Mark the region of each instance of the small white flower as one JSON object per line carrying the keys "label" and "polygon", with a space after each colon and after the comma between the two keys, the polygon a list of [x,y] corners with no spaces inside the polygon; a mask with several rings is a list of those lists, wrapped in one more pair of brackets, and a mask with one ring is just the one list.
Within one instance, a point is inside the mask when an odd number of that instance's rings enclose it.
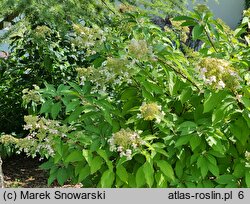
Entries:
{"label": "small white flower", "polygon": [[59,131],[54,129],[49,129],[49,132],[52,134],[58,134]]}
{"label": "small white flower", "polygon": [[118,152],[122,152],[123,151],[123,147],[121,146],[120,145],[117,149]]}
{"label": "small white flower", "polygon": [[226,85],[225,84],[222,80],[220,80],[217,85],[217,88],[222,89],[220,88],[225,88]]}
{"label": "small white flower", "polygon": [[142,118],[142,114],[138,113],[137,116],[138,119],[141,119]]}
{"label": "small white flower", "polygon": [[126,156],[127,155],[123,152],[120,152],[120,157]]}
{"label": "small white flower", "polygon": [[242,95],[237,94],[236,97],[237,100],[240,100],[242,97]]}
{"label": "small white flower", "polygon": [[200,69],[201,74],[203,74],[207,72],[207,69],[205,67]]}
{"label": "small white flower", "polygon": [[128,156],[126,157],[131,156],[132,152],[130,149],[127,149],[126,152],[126,156]]}
{"label": "small white flower", "polygon": [[136,149],[138,145],[135,143],[133,143],[132,146],[135,150]]}
{"label": "small white flower", "polygon": [[218,81],[216,80],[216,76],[210,76],[212,77],[208,77],[210,78],[206,80],[206,83],[210,85],[214,82]]}
{"label": "small white flower", "polygon": [[26,130],[32,129],[32,125],[30,124],[26,124],[26,126],[25,124],[23,129]]}

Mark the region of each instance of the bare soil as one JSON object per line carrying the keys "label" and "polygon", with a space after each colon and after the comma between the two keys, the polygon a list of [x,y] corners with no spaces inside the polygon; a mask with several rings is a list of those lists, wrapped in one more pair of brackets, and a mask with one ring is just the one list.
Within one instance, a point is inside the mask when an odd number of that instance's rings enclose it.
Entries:
{"label": "bare soil", "polygon": [[47,180],[48,176],[47,172],[43,171],[38,167],[42,164],[41,163],[38,159],[35,159],[29,158],[24,155],[16,155],[9,158],[4,159],[3,162],[3,171],[4,175],[5,187],[10,188],[14,188],[18,187],[25,188],[35,188],[35,187],[39,188],[48,187],[47,184]]}
{"label": "bare soil", "polygon": [[55,182],[50,186],[47,185],[47,180],[49,176],[47,172],[39,168],[39,166],[43,163],[38,159],[34,159],[21,154],[22,155],[16,155],[9,158],[3,159],[3,164],[2,169],[3,167],[4,178],[5,188],[34,188],[63,187],[63,188],[72,187],[78,188],[81,186],[77,185],[68,185],[60,186]]}

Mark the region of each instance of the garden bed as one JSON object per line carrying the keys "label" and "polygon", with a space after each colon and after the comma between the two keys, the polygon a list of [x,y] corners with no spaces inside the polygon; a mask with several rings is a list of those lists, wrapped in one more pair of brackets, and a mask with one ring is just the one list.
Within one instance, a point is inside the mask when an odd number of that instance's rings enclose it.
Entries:
{"label": "garden bed", "polygon": [[[35,159],[27,157],[24,155],[15,155],[10,158],[4,159],[3,164],[3,169],[5,185],[6,188],[48,188],[47,183],[48,173],[45,171],[40,169],[39,167],[42,163],[42,161],[38,161],[40,160],[35,158]],[[65,184],[67,185],[62,186],[63,188],[72,187],[80,187],[80,185],[69,185]],[[60,186],[55,182],[54,182],[51,187],[55,188]]]}

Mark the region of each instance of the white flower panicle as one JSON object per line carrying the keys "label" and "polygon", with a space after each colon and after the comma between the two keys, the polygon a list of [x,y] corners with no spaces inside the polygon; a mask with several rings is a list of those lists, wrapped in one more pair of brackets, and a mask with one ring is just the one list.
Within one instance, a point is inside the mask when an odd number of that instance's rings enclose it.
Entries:
{"label": "white flower panicle", "polygon": [[162,108],[161,106],[154,102],[148,103],[143,102],[143,103],[139,109],[140,110],[140,114],[138,114],[138,118],[143,118],[145,120],[153,120],[155,119],[157,123],[160,123],[161,121],[164,117],[165,113],[161,110]]}
{"label": "white flower panicle", "polygon": [[138,60],[147,60],[152,53],[152,49],[150,48],[145,40],[140,40],[132,39],[130,42],[130,43],[127,48],[128,50],[128,54],[133,57],[137,59]]}
{"label": "white flower panicle", "polygon": [[199,63],[197,69],[198,73],[198,77],[204,82],[204,84],[208,85],[215,89],[222,89],[227,88],[233,90],[235,90],[241,87],[239,82],[242,80],[239,76],[235,69],[226,60],[208,57],[207,58],[203,58]]}
{"label": "white flower panicle", "polygon": [[132,153],[142,145],[144,144],[144,141],[140,138],[139,134],[142,132],[138,131],[133,131],[128,128],[126,129],[122,129],[119,131],[113,134],[111,138],[108,141],[108,142],[110,146],[110,151],[117,151],[121,157],[125,156],[128,160],[131,160],[132,158]]}

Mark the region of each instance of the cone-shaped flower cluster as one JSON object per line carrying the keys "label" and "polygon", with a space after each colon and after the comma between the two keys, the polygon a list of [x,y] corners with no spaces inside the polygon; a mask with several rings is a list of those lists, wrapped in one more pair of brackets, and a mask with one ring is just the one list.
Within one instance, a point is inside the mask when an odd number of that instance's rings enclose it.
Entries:
{"label": "cone-shaped flower cluster", "polygon": [[145,101],[140,108],[140,112],[142,113],[138,114],[138,118],[143,118],[145,120],[152,120],[156,119],[156,122],[159,123],[163,118],[165,114],[162,110],[161,112],[161,106],[157,105],[157,103],[153,102],[149,103],[145,103]]}
{"label": "cone-shaped flower cluster", "polygon": [[239,88],[240,88],[239,80],[240,81],[242,80],[241,79],[238,74],[235,70],[230,64],[230,63],[225,60],[221,59],[213,58],[207,57],[209,58],[204,58],[199,62],[197,70],[199,73],[199,78],[204,81],[205,85],[209,85],[215,89],[222,89],[227,88],[231,90],[235,90]]}
{"label": "cone-shaped flower cluster", "polygon": [[132,152],[136,150],[139,147],[144,144],[144,141],[139,137],[140,132],[136,132],[131,130],[128,128],[126,129],[122,129],[119,131],[113,134],[111,138],[108,141],[110,145],[110,150],[112,151],[116,151],[120,154],[121,158],[122,156],[126,156],[128,160],[132,159]]}

